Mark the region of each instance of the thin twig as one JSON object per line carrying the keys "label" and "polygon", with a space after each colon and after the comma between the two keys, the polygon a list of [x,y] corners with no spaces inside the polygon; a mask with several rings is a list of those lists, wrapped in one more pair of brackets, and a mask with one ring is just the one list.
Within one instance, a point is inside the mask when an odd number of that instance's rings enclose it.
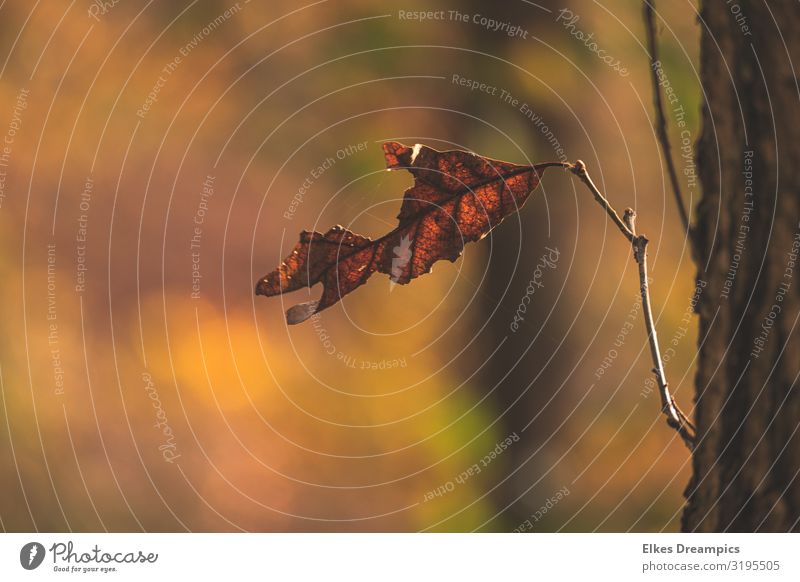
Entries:
{"label": "thin twig", "polygon": [[671,149],[658,74],[661,65],[658,54],[658,48],[656,40],[655,7],[655,0],[644,0],[644,16],[648,47],[650,58],[650,70],[653,87],[656,119],[655,126],[659,143],[661,147],[662,155],[666,163],[671,185],[684,231],[690,240],[690,246],[694,252],[692,241],[692,233],[679,182],[678,176],[671,153]]}
{"label": "thin twig", "polygon": [[580,178],[593,194],[595,199],[605,210],[614,223],[616,224],[624,236],[631,242],[633,242],[634,234],[620,217],[607,200],[600,192],[586,171],[584,162],[577,160],[573,165],[568,167],[573,173]]}
{"label": "thin twig", "polygon": [[595,199],[603,208],[625,237],[630,241],[635,259],[639,268],[640,289],[646,329],[648,334],[651,355],[654,366],[653,370],[659,389],[662,411],[666,417],[668,425],[677,431],[689,449],[693,450],[697,431],[687,416],[681,411],[669,390],[652,313],[648,281],[646,248],[649,241],[644,235],[637,235],[635,225],[635,212],[629,207],[621,218],[603,195],[599,191],[591,179],[583,162],[579,160],[568,168],[589,188]]}

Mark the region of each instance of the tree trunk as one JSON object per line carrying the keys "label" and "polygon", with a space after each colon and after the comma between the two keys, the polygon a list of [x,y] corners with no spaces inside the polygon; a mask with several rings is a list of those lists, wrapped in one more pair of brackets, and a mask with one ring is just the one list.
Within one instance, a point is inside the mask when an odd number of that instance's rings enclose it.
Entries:
{"label": "tree trunk", "polygon": [[797,426],[800,421],[800,340],[797,329],[800,306],[800,230],[800,94],[792,65],[800,66],[800,5],[794,0],[738,0],[731,2],[705,0],[701,14],[701,78],[706,101],[696,159],[704,194],[697,208],[695,237],[700,265],[699,278],[708,281],[698,305],[700,319],[699,358],[696,386],[696,416],[699,443],[693,457],[694,474],[686,492],[688,503],[683,516],[684,531],[797,531],[800,518],[800,433]]}

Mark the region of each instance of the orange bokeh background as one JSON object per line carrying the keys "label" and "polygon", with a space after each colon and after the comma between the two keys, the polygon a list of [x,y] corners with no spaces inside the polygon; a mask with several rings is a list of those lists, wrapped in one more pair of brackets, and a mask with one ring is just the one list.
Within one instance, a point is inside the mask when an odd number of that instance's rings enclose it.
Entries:
{"label": "orange bokeh background", "polygon": [[[616,207],[638,209],[640,229],[651,238],[652,290],[662,343],[676,342],[666,370],[683,408],[690,408],[697,323],[688,313],[695,277],[652,129],[652,96],[639,2],[576,5],[577,28],[590,33],[630,71],[625,77],[606,65],[558,19],[560,5],[443,3],[435,8],[481,14],[522,26],[529,38],[512,38],[470,21],[404,21],[397,10],[430,9],[419,2],[401,6],[353,0],[342,2],[119,2],[105,11],[60,0],[45,3],[5,2],[1,9],[0,134],[15,126],[0,212],[3,323],[1,341],[0,519],[5,530],[216,531],[512,531],[565,486],[570,492],[536,521],[534,531],[677,530],[690,457],[659,414],[658,395],[644,392],[651,367],[640,317],[621,346],[614,343],[636,303],[637,279],[629,248],[584,190],[568,174],[550,170],[527,206],[453,264],[438,263],[431,274],[395,289],[380,275],[313,322],[287,328],[282,312],[320,290],[271,299],[253,297],[253,284],[288,254],[300,230],[341,224],[370,237],[391,230],[409,175],[384,171],[380,142],[387,139],[472,150],[518,163],[555,159],[552,140],[516,106],[498,96],[452,83],[455,74],[507,91],[543,117],[570,159],[583,159]],[[690,139],[698,134],[699,89],[695,69],[699,32],[691,3],[660,3],[663,66],[684,109]],[[520,331],[508,330],[544,246],[559,248],[559,265],[548,272]],[[521,437],[477,473],[455,481],[513,433]],[[300,202],[291,203],[306,179],[311,182]],[[613,364],[596,375],[613,349]]]}

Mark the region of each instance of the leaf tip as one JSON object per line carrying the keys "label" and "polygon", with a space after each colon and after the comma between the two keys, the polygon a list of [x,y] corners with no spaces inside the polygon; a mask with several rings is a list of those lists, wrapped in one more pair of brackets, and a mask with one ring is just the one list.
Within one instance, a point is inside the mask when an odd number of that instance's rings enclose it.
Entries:
{"label": "leaf tip", "polygon": [[266,278],[263,278],[258,281],[255,287],[255,295],[263,295],[268,296],[268,282]]}
{"label": "leaf tip", "polygon": [[286,315],[286,320],[289,325],[295,325],[303,322],[310,318],[316,311],[320,301],[314,301],[306,302],[294,306],[287,310]]}
{"label": "leaf tip", "polygon": [[389,170],[403,169],[411,165],[412,161],[412,154],[414,150],[398,142],[385,142],[383,145],[384,154],[387,168]]}

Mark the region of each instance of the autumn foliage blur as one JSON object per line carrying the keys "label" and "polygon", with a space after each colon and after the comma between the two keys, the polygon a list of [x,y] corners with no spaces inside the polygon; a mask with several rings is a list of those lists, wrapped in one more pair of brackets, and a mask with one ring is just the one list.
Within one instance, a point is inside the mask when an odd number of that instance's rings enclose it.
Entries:
{"label": "autumn foliage blur", "polygon": [[[0,343],[0,469],[0,518],[6,530],[513,530],[565,487],[570,492],[535,522],[535,531],[676,529],[690,464],[680,441],[662,425],[656,393],[648,391],[649,357],[637,306],[636,275],[629,248],[567,174],[551,169],[524,208],[454,262],[438,262],[432,273],[404,287],[379,276],[306,325],[288,328],[282,314],[296,299],[256,300],[252,284],[286,257],[301,230],[324,230],[335,223],[373,238],[392,229],[409,174],[385,171],[380,142],[390,140],[469,150],[522,164],[582,157],[615,205],[640,209],[639,228],[649,235],[657,325],[670,354],[666,367],[678,399],[689,405],[696,329],[687,311],[694,293],[692,267],[659,160],[639,10],[622,1],[574,8],[580,19],[568,28],[553,2],[494,7],[478,2],[441,4],[441,8],[513,22],[530,34],[512,37],[472,21],[400,19],[396,7],[360,0],[299,5],[292,2],[119,2],[102,13],[59,0],[45,3],[6,2],[0,9],[0,135],[19,118],[8,156],[0,209],[3,321]],[[662,50],[664,68],[696,134],[698,101],[694,70],[697,30],[691,10],[663,5],[669,27]],[[546,248],[558,249],[558,263],[544,269],[517,331],[510,328]],[[604,49],[624,60],[629,76],[607,66],[573,32],[595,32]],[[319,298],[319,287],[296,292],[301,301]],[[429,9],[418,1],[402,9]]]}

